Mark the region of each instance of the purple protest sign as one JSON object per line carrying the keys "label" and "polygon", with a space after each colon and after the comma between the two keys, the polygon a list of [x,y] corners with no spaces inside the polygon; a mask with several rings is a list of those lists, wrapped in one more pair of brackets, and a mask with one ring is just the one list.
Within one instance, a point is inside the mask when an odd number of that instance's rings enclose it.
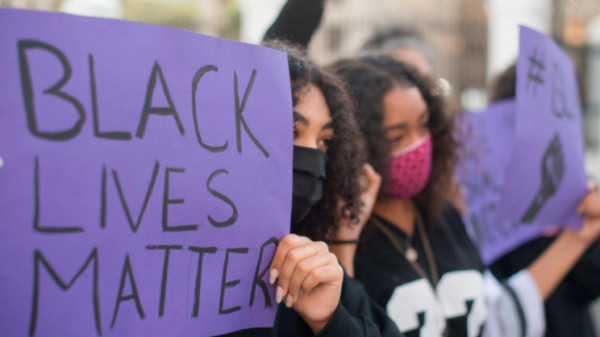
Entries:
{"label": "purple protest sign", "polygon": [[292,121],[290,85],[286,55],[277,51],[158,26],[30,11],[0,10],[0,156],[4,161],[0,174],[0,323],[3,336],[209,336],[246,328],[272,326],[275,314],[274,289],[268,283],[267,270],[278,239],[288,233],[291,209]]}
{"label": "purple protest sign", "polygon": [[457,178],[465,190],[465,200],[468,206],[464,221],[477,243],[484,264],[489,265],[509,251],[539,235],[544,231],[545,226],[533,226],[516,222],[494,220],[493,214],[500,196],[501,188],[509,177],[504,177],[510,161],[516,136],[515,123],[516,104],[515,100],[505,100],[490,105],[482,112],[465,114],[468,130],[468,136],[463,141],[468,150],[457,170]]}
{"label": "purple protest sign", "polygon": [[584,166],[584,145],[581,109],[574,65],[566,54],[552,39],[529,28],[520,27],[520,49],[517,67],[517,93],[516,136],[514,148],[495,214],[498,219],[529,224],[533,226],[562,225],[577,228],[581,227],[582,218],[575,214],[576,206],[586,194],[586,176]]}

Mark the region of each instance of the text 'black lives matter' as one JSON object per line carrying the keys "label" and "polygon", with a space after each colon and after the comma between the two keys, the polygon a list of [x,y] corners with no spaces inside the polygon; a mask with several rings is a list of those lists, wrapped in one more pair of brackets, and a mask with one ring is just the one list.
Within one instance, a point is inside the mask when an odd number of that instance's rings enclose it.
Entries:
{"label": "text 'black lives matter'", "polygon": [[[260,112],[252,102],[252,91],[260,82],[259,71],[255,69],[244,73],[235,70],[223,75],[215,65],[206,65],[192,70],[192,83],[184,83],[193,97],[185,102],[178,102],[171,94],[168,70],[158,59],[147,65],[148,75],[140,89],[146,94],[136,110],[135,126],[116,126],[117,131],[106,129],[108,115],[103,115],[103,101],[116,98],[103,96],[99,85],[110,72],[99,71],[106,61],[89,53],[85,53],[87,63],[70,61],[66,54],[57,47],[46,42],[28,39],[16,43],[25,116],[29,133],[40,140],[62,143],[76,140],[89,119],[93,125],[93,138],[99,142],[113,142],[120,147],[152,137],[153,123],[163,122],[168,128],[160,128],[183,138],[189,126],[185,124],[185,114],[190,113],[198,144],[208,156],[229,150],[229,138],[236,137],[234,151],[242,155],[242,140],[244,132],[258,151],[255,155],[261,158],[270,158],[270,152],[259,140],[262,136],[252,131],[252,115]],[[54,260],[49,253],[37,249],[33,250],[33,290],[29,323],[29,335],[34,336],[41,328],[39,322],[47,307],[65,307],[70,304],[58,301],[52,303],[40,293],[46,292],[50,282],[64,291],[72,291],[74,283],[88,283],[94,324],[89,334],[102,335],[101,306],[114,305],[106,327],[111,329],[120,324],[119,315],[145,320],[154,315],[159,318],[169,314],[167,304],[170,260],[198,257],[191,318],[201,318],[203,302],[200,297],[203,280],[214,278],[221,288],[213,290],[220,293],[219,303],[207,303],[204,310],[218,310],[220,315],[227,315],[251,307],[264,298],[265,308],[273,308],[273,300],[265,280],[271,263],[269,251],[277,247],[278,240],[271,236],[260,247],[209,247],[185,246],[176,242],[145,245],[144,254],[162,254],[163,264],[156,266],[155,275],[160,275],[160,287],[150,294],[137,282],[148,278],[144,268],[136,268],[136,258],[140,255],[129,251],[123,252],[123,264],[99,268],[103,247],[93,246],[72,265],[63,260]],[[49,155],[42,153],[31,157],[33,188],[33,232],[45,236],[68,235],[76,240],[82,235],[92,235],[91,226],[98,226],[99,230],[108,231],[117,226],[125,226],[130,235],[141,235],[140,227],[149,226],[148,214],[161,214],[155,229],[171,241],[178,232],[198,231],[203,221],[215,228],[233,227],[240,220],[235,198],[218,188],[220,182],[230,176],[229,168],[212,167],[206,179],[205,192],[212,198],[229,206],[231,212],[221,217],[206,213],[205,219],[194,219],[191,224],[177,225],[168,222],[171,208],[186,207],[185,199],[177,195],[187,176],[194,168],[178,166],[156,157],[137,172],[127,172],[116,163],[101,163],[97,169],[97,181],[99,199],[98,212],[77,224],[51,223],[44,215],[45,200],[63,200],[47,184],[50,179],[59,179],[47,175],[57,165]],[[228,111],[234,118],[235,126],[216,136],[224,139],[207,139],[201,135],[201,130],[210,126],[201,124],[203,110],[196,97],[199,92],[210,91],[213,76],[228,76],[233,84],[230,95],[224,95],[232,103]],[[58,62],[60,68],[52,85],[45,88],[35,83],[41,76],[35,73],[52,62],[32,65],[31,53],[42,53]],[[101,296],[100,277],[106,270],[113,274],[121,273],[113,296],[107,305]],[[50,113],[54,118],[64,113],[67,126],[57,129],[45,125],[38,117]],[[90,93],[81,97],[69,90],[69,83],[77,76],[85,76],[84,89]],[[225,261],[218,273],[201,271],[208,260],[218,257]],[[253,267],[254,274],[233,278],[238,260]],[[62,109],[51,110],[39,96],[65,103]],[[141,177],[141,187],[137,194],[128,182],[133,174]],[[247,289],[246,297],[232,296],[230,290],[246,283],[252,285],[236,288]],[[163,95],[166,106],[153,106],[153,96]],[[147,308],[151,296],[155,297],[156,308]],[[115,211],[122,218],[107,216]],[[188,112],[182,108],[188,106],[191,100],[192,105]],[[74,69],[72,65],[82,65],[84,69]],[[157,210],[148,211],[153,207],[161,207]],[[91,278],[81,276],[91,274]]]}

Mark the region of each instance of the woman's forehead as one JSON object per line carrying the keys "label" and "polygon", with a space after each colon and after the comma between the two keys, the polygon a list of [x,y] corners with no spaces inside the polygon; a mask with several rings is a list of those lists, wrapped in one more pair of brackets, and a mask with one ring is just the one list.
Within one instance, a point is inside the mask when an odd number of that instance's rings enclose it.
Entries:
{"label": "woman's forehead", "polygon": [[332,120],[325,96],[318,86],[311,83],[302,88],[299,97],[299,101],[294,110],[311,124],[317,124],[314,126],[329,124]]}
{"label": "woman's forehead", "polygon": [[419,118],[423,112],[427,109],[427,105],[417,87],[402,87],[396,86],[386,93],[383,99],[384,115],[384,124],[410,121],[414,118]]}

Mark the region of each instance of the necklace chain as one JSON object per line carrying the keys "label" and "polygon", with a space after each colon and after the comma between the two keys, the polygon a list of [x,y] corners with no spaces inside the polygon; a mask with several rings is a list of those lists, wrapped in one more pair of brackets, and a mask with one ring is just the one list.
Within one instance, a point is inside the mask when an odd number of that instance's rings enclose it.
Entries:
{"label": "necklace chain", "polygon": [[[399,241],[386,225],[381,221],[375,217],[371,217],[372,222],[389,240],[392,244],[407,260],[413,269],[423,278],[429,281],[434,290],[439,282],[439,276],[434,254],[427,234],[424,225],[422,217],[418,209],[413,203],[412,206],[419,233],[422,239],[424,248],[429,266],[431,277],[431,279],[420,265],[416,262],[416,258],[412,262],[406,255],[406,253]],[[448,322],[446,319],[446,328],[444,331],[444,337],[447,337],[449,333],[448,326]],[[410,241],[412,241],[412,234],[410,237]],[[414,249],[411,245],[409,249]]]}
{"label": "necklace chain", "polygon": [[413,260],[408,255],[410,249],[417,253],[411,244],[412,238],[412,234],[405,242],[406,250],[402,245],[395,235],[378,219],[374,217],[371,218],[372,222],[388,239],[392,244],[407,260],[413,269],[422,277],[428,280],[432,285],[435,288],[439,280],[439,276],[435,259],[428,236],[425,230],[424,224],[420,213],[417,208],[413,204],[413,210],[415,215],[415,219],[419,233],[422,238],[424,248],[430,271],[431,276],[430,278],[423,269],[417,262],[418,254]]}

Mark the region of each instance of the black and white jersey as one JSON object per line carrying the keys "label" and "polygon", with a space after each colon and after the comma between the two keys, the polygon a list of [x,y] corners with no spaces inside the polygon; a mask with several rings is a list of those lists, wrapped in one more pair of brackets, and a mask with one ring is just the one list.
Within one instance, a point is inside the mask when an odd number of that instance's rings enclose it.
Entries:
{"label": "black and white jersey", "polygon": [[[487,312],[484,294],[484,284],[483,269],[477,250],[469,239],[459,215],[448,207],[442,214],[440,223],[436,224],[425,222],[426,231],[434,254],[439,276],[439,281],[435,289],[427,279],[421,277],[384,234],[370,223],[364,233],[355,261],[355,274],[378,304],[387,309],[388,314],[407,337],[442,337],[447,327],[449,337],[481,337],[486,320]],[[430,277],[431,273],[419,231],[416,227],[410,244],[419,252],[417,262]],[[407,235],[384,219],[378,219],[403,243]]]}
{"label": "black and white jersey", "polygon": [[[433,251],[440,280],[434,289],[429,280],[421,277],[381,231],[370,223],[364,231],[355,261],[355,275],[378,304],[387,309],[387,313],[407,337],[442,337],[447,328],[447,337],[540,337],[544,335],[546,324],[543,308],[543,300],[534,280],[525,268],[501,283],[488,270],[484,270],[478,251],[470,239],[459,214],[453,208],[445,208],[438,223],[425,222],[425,230]],[[418,251],[417,264],[430,276],[429,266],[419,230],[415,230],[410,244]],[[384,219],[378,218],[401,243],[406,237],[403,232]]]}

